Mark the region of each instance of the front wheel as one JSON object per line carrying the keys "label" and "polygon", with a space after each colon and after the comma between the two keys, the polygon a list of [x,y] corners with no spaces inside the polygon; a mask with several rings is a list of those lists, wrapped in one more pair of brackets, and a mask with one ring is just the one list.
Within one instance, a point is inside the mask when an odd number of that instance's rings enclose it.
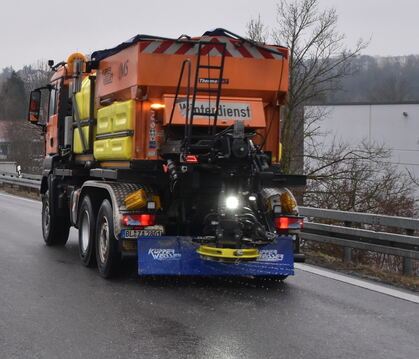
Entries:
{"label": "front wheel", "polygon": [[96,225],[96,259],[100,275],[105,278],[109,278],[115,275],[120,266],[121,260],[121,255],[118,249],[118,245],[117,240],[114,235],[113,215],[112,206],[106,198],[102,203],[99,210]]}
{"label": "front wheel", "polygon": [[64,246],[68,239],[70,227],[70,222],[68,217],[68,213],[62,210],[60,211],[57,207],[51,208],[50,199],[50,195],[49,190],[42,196],[42,229],[43,237],[45,242],[48,246],[52,246],[59,245]]}

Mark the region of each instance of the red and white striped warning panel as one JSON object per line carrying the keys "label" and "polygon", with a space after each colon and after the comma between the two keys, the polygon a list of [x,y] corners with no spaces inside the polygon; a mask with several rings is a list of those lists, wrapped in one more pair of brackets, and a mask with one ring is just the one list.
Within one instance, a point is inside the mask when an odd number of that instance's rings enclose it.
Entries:
{"label": "red and white striped warning panel", "polygon": [[[201,40],[215,42],[226,43],[226,47],[225,56],[244,58],[273,59],[282,59],[287,57],[286,49],[283,55],[273,53],[262,48],[254,46],[249,43],[224,37],[203,37]],[[141,43],[140,51],[143,53],[191,55],[196,55],[198,50],[198,45],[191,43],[184,43],[173,40],[157,40],[153,41],[145,41]],[[222,51],[222,46],[214,44],[206,44],[201,49],[201,55],[220,56]],[[280,49],[276,49],[277,51],[281,51]]]}

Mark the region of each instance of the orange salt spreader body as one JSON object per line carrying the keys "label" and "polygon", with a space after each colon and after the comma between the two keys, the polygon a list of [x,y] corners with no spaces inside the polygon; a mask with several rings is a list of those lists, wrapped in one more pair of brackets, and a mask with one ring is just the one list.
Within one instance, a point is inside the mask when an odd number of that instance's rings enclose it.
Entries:
{"label": "orange salt spreader body", "polygon": [[[257,129],[263,137],[267,134],[264,148],[272,153],[272,162],[279,162],[280,129],[279,108],[283,102],[288,89],[288,50],[280,47],[256,47],[247,42],[229,37],[208,35],[200,38],[173,40],[140,38],[119,51],[96,52],[92,55],[93,60],[100,59],[97,70],[96,93],[96,105],[99,109],[102,103],[135,100],[135,116],[131,159],[158,159],[158,149],[163,140],[163,133],[169,122],[182,64],[186,60],[190,61],[192,71],[190,84],[192,88],[198,56],[198,42],[205,41],[214,43],[201,46],[200,66],[215,66],[220,65],[223,50],[216,42],[226,44],[221,88],[219,121],[217,126],[221,129],[231,125],[235,120],[243,120],[245,127]],[[200,106],[214,106],[216,101],[216,92],[218,85],[219,69],[202,67],[198,74],[198,85],[204,91],[197,93],[197,101]],[[172,120],[173,126],[184,126],[185,116],[180,105],[176,105]],[[188,79],[186,75],[181,78],[178,96],[186,96]],[[194,126],[208,126],[208,116],[194,118]],[[163,105],[160,111],[152,110],[151,104]],[[205,88],[215,92],[204,92]]]}
{"label": "orange salt spreader body", "polygon": [[[203,260],[232,261],[254,261],[261,257],[259,249],[276,243],[278,236],[297,232],[302,223],[294,197],[284,186],[305,185],[305,177],[283,175],[280,165],[280,108],[284,103],[288,89],[288,49],[254,42],[223,29],[215,29],[197,37],[182,36],[176,39],[139,35],[113,48],[94,52],[89,59],[78,53],[70,55],[66,62],[50,65],[54,73],[48,85],[32,91],[27,119],[43,128],[45,136],[45,155],[41,193],[43,197],[43,232],[46,243],[50,245],[66,243],[70,225],[79,228],[79,249],[82,262],[86,265],[97,263],[100,273],[107,278],[113,272],[117,257],[141,254],[136,242],[148,236],[156,237],[171,236],[199,245],[198,254]],[[49,94],[47,120],[40,123],[42,95],[46,90]],[[292,268],[272,269],[278,275],[292,274]],[[158,255],[149,249],[153,258]]]}

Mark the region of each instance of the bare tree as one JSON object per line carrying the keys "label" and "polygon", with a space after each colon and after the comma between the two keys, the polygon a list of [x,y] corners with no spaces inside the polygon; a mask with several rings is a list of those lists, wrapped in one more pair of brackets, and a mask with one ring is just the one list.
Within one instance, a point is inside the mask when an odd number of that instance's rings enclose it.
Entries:
{"label": "bare tree", "polygon": [[39,60],[35,64],[31,65],[24,66],[20,71],[19,69],[19,74],[20,78],[24,81],[25,87],[26,92],[28,93],[32,90],[43,86],[48,83],[52,73],[47,63],[47,62]]}
{"label": "bare tree", "polygon": [[[413,217],[418,214],[414,193],[414,184],[408,173],[404,173],[390,162],[392,153],[382,145],[363,143],[357,146],[334,142],[326,146],[322,146],[318,135],[318,140],[312,147],[308,145],[311,155],[307,155],[305,165],[309,180],[304,196],[305,205],[323,208],[339,209],[345,211],[366,212],[405,217]],[[374,265],[379,268],[392,271],[401,272],[402,268],[402,257],[360,250],[355,250],[352,257],[355,263]],[[341,257],[341,248],[328,244],[313,242],[307,242],[302,244],[305,249],[337,257]],[[362,228],[380,230],[379,226],[365,226],[357,225]]]}
{"label": "bare tree", "polygon": [[364,142],[356,146],[348,146],[350,145],[333,141],[330,145],[322,147],[320,140],[313,146],[319,153],[312,151],[306,155],[305,171],[309,179],[305,195],[305,205],[326,208],[335,208],[348,211],[367,212],[412,217],[415,213],[415,201],[413,193],[413,183],[408,174],[403,173],[394,165],[390,163],[392,152],[382,145]]}
{"label": "bare tree", "polygon": [[267,27],[265,26],[261,20],[260,13],[257,18],[258,19],[252,19],[248,22],[246,26],[247,28],[247,37],[251,40],[255,41],[256,42],[264,43],[268,40],[269,36],[269,31]]}
{"label": "bare tree", "polygon": [[289,80],[289,90],[282,122],[282,139],[284,150],[282,161],[284,171],[288,172],[297,169],[292,167],[293,153],[298,153],[298,146],[301,146],[301,140],[295,141],[298,134],[304,132],[304,121],[301,115],[301,108],[312,100],[320,98],[328,93],[339,89],[339,81],[351,72],[350,60],[359,54],[367,45],[360,39],[354,49],[349,50],[344,47],[344,35],[337,30],[338,17],[335,9],[319,10],[319,0],[300,0],[294,1],[282,0],[277,6],[277,28],[272,35],[275,42],[289,48],[290,75]]}
{"label": "bare tree", "polygon": [[[304,137],[304,125],[303,106],[314,100],[340,88],[339,83],[342,78],[351,73],[351,67],[350,60],[357,56],[367,45],[360,39],[353,50],[344,47],[344,35],[337,30],[338,17],[334,8],[323,10],[319,9],[319,0],[281,0],[277,6],[277,25],[271,36],[274,43],[284,46],[289,47],[289,90],[281,120],[283,150],[282,165],[284,172],[294,172],[302,170],[301,156]],[[248,36],[253,39],[265,39],[264,34],[265,28],[259,17],[248,22]]]}

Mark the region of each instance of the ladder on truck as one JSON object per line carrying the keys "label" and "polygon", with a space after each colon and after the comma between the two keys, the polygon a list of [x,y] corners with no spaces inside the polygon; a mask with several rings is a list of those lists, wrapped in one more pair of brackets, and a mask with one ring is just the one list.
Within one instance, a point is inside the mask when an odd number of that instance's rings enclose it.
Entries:
{"label": "ladder on truck", "polygon": [[[185,152],[187,153],[194,148],[193,140],[203,140],[213,138],[217,131],[217,123],[219,115],[219,107],[222,88],[226,46],[226,42],[206,41],[198,41],[197,61],[192,96],[191,110],[189,115],[186,119],[186,124],[184,144]],[[195,117],[208,117],[209,124],[208,129],[209,133],[212,132],[212,136],[193,136],[192,130]],[[198,110],[196,106],[198,94],[208,94],[208,106],[207,111]],[[215,49],[219,51],[220,55],[210,57],[209,53]],[[220,57],[218,64],[210,64],[210,58],[216,58]],[[202,58],[208,55],[208,64],[203,64]],[[202,73],[206,69],[208,78]],[[200,78],[205,80],[200,84]],[[214,77],[214,72],[219,74]],[[212,108],[213,103],[216,105]],[[216,87],[212,87],[215,83]],[[198,143],[196,147],[200,147]]]}
{"label": "ladder on truck", "polygon": [[[217,131],[217,123],[219,115],[219,107],[222,88],[224,67],[226,51],[226,43],[215,41],[198,41],[193,44],[198,47],[196,60],[197,59],[192,95],[192,100],[190,103],[191,89],[190,91],[191,63],[190,59],[184,60],[181,69],[169,122],[166,131],[165,140],[160,149],[160,153],[163,157],[172,155],[179,152],[188,154],[194,151],[207,150],[212,144]],[[181,101],[186,101],[185,128],[182,143],[177,140],[169,138],[176,104]],[[209,122],[207,135],[193,135],[192,131],[194,120],[196,116],[203,117],[208,117]],[[196,110],[197,96],[204,93],[208,94],[208,101],[209,111],[204,112]],[[182,99],[178,98],[185,69],[187,73],[187,88],[186,97]],[[212,56],[212,58],[219,58],[218,64],[210,64],[210,53],[215,48],[220,54],[220,56]],[[200,76],[203,76],[203,70],[207,70],[207,78],[203,77],[209,83],[200,83]],[[203,64],[202,58],[208,55],[208,64]],[[215,104],[213,113],[211,111],[211,106],[213,102]],[[214,71],[218,76],[211,78],[210,75],[214,76]],[[210,87],[215,84],[217,87]]]}

